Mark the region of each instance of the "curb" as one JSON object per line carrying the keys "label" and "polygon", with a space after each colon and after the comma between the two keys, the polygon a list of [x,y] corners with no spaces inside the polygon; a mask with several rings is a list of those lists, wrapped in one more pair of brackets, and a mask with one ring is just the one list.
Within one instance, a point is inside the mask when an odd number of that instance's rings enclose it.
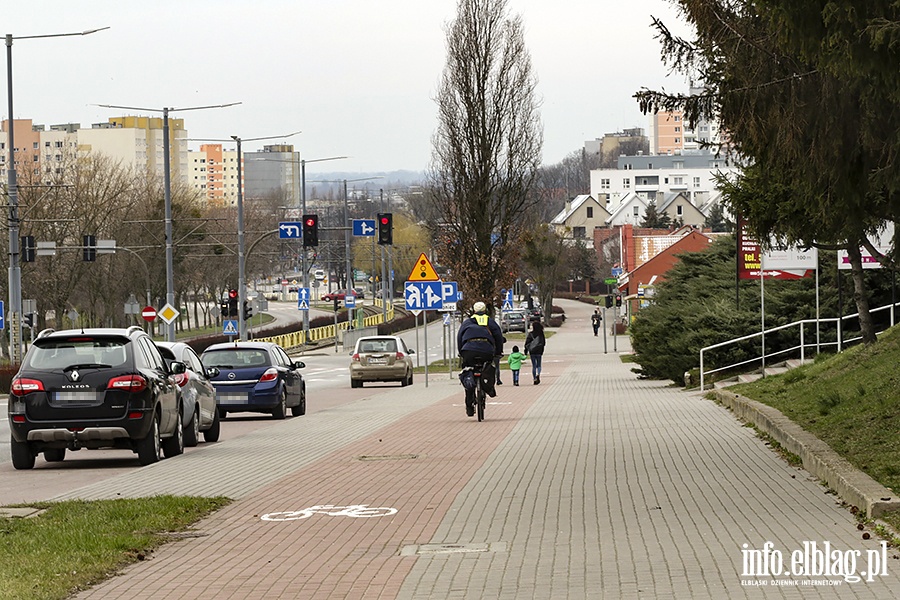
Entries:
{"label": "curb", "polygon": [[900,499],[891,491],[841,457],[825,443],[803,429],[778,410],[748,398],[719,389],[711,392],[717,401],[729,408],[741,419],[750,422],[774,439],[788,451],[800,457],[805,470],[825,483],[837,493],[840,498],[849,504],[864,510],[868,517],[875,518],[892,511],[900,510]]}

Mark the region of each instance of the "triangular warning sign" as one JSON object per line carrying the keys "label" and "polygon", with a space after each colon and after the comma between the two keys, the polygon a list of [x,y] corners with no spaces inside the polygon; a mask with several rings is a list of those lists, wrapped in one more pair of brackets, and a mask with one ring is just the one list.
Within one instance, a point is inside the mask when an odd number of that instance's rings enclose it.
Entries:
{"label": "triangular warning sign", "polygon": [[310,309],[308,304],[305,300],[301,300],[298,304],[298,309],[301,310],[306,310]]}
{"label": "triangular warning sign", "polygon": [[440,281],[440,278],[426,255],[422,253],[417,260],[412,270],[408,279],[410,281]]}

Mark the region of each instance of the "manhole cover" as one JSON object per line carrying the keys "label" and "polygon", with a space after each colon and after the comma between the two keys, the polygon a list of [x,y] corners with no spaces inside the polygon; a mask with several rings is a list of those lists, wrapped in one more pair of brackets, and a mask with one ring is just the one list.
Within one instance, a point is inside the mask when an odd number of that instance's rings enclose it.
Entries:
{"label": "manhole cover", "polygon": [[492,542],[490,543],[445,544],[431,544],[409,545],[402,548],[400,554],[402,556],[431,555],[448,554],[479,552],[505,552],[507,549],[507,542]]}
{"label": "manhole cover", "polygon": [[419,458],[419,454],[402,454],[400,455],[362,455],[356,458],[362,461],[372,461],[395,460],[410,460]]}

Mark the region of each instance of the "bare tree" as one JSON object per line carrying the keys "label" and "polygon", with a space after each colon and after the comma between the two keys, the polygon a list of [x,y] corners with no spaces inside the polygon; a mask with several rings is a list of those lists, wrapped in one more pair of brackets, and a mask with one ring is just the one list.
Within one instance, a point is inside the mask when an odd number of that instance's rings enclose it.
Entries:
{"label": "bare tree", "polygon": [[433,137],[433,159],[429,176],[434,197],[441,214],[441,221],[429,223],[435,238],[449,238],[452,243],[437,245],[440,262],[452,270],[468,302],[484,299],[492,304],[501,287],[511,287],[511,266],[516,263],[520,238],[526,227],[526,212],[537,202],[531,190],[535,183],[541,158],[542,131],[535,94],[536,81],[525,45],[521,18],[507,16],[507,0],[460,0],[456,19],[447,26],[447,60],[436,101],[439,113],[439,126]]}

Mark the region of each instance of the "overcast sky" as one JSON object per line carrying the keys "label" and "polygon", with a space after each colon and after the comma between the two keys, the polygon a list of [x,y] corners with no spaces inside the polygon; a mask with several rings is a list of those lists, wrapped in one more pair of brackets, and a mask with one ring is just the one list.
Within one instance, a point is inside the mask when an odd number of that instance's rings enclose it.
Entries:
{"label": "overcast sky", "polygon": [[[14,114],[44,125],[74,122],[86,127],[125,113],[151,115],[145,111],[118,111],[93,106],[107,104],[163,109],[242,102],[236,107],[174,113],[170,116],[183,118],[190,138],[268,137],[303,132],[286,140],[308,160],[343,155],[352,158],[319,165],[322,170],[360,171],[423,170],[429,165],[436,114],[434,99],[445,60],[445,26],[455,15],[457,0],[156,0],[140,3],[129,0],[36,0],[4,3],[0,33],[18,37],[73,32],[102,27],[111,28],[85,37],[15,40],[13,46]],[[632,95],[642,87],[687,92],[684,76],[667,74],[651,24],[651,15],[662,18],[675,32],[687,31],[670,0],[508,0],[509,12],[523,16],[526,40],[536,73],[544,130],[544,163],[555,163],[587,141],[624,128],[648,126]],[[2,116],[8,118],[6,76],[2,77]],[[244,150],[256,150],[268,142],[244,142]]]}

